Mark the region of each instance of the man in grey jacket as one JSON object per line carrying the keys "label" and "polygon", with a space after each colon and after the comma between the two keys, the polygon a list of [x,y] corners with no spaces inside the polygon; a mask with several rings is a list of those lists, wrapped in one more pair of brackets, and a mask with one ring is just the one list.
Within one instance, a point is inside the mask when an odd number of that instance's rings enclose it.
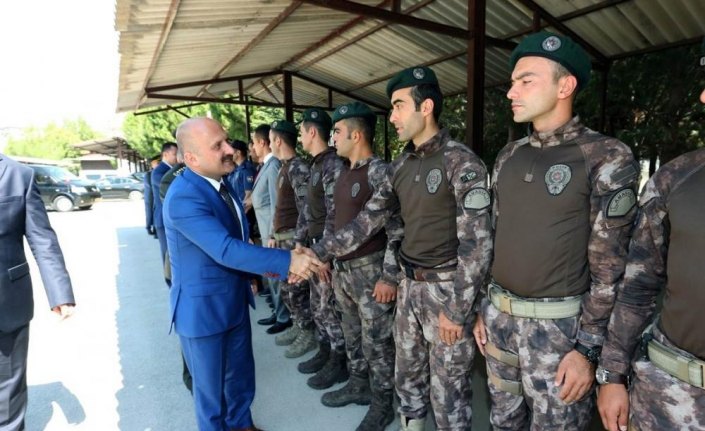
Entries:
{"label": "man in grey jacket", "polygon": [[[264,124],[257,127],[253,133],[252,140],[253,144],[252,148],[253,152],[262,165],[255,180],[251,196],[251,204],[254,209],[261,238],[263,239],[263,246],[266,246],[266,239],[270,237],[277,195],[277,177],[282,163],[271,153],[269,138],[270,125]],[[264,325],[273,325],[266,331],[272,335],[281,332],[291,326],[289,311],[281,300],[279,282],[269,279],[263,279],[266,288],[270,290],[274,309],[271,317],[259,320],[258,323]]]}
{"label": "man in grey jacket", "polygon": [[51,309],[63,318],[71,315],[75,302],[70,280],[56,235],[51,227],[39,191],[34,182],[34,172],[30,167],[24,166],[0,153],[0,246],[0,429],[7,431],[23,430],[27,399],[26,371],[29,333],[29,323],[33,316],[34,307],[29,266],[24,251],[23,238],[27,239],[38,265]]}

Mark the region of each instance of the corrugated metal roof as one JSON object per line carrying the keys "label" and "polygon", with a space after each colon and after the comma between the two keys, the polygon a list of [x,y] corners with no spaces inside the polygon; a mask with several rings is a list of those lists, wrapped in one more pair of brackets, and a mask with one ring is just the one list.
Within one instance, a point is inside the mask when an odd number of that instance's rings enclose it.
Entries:
{"label": "corrugated metal roof", "polygon": [[[293,78],[293,100],[295,105],[328,105],[328,86],[334,87],[333,105],[349,100],[349,94],[386,107],[385,82],[393,72],[418,64],[431,64],[438,76],[445,94],[457,93],[465,90],[468,65],[465,40],[415,28],[296,1],[281,0],[116,0],[116,28],[120,33],[119,49],[121,58],[117,111],[126,111],[169,103],[174,100],[146,97],[145,89],[153,87],[286,70],[312,80]],[[635,52],[699,38],[705,34],[705,0],[627,0],[623,1],[589,0],[486,0],[486,34],[490,37],[517,42],[532,28],[534,11],[525,5],[536,4],[593,47],[598,57],[615,58]],[[461,28],[468,28],[467,0],[402,0],[401,10],[414,17]],[[253,77],[243,80],[244,93],[258,100],[279,104],[284,100],[283,77],[281,73],[260,78]],[[238,81],[232,81],[166,90],[158,93],[189,97],[217,98],[224,95],[239,96]],[[485,81],[488,86],[505,82],[510,74],[506,64],[510,53],[505,49],[488,45],[485,60]],[[359,0],[360,5],[389,7],[390,1]],[[585,14],[579,13],[586,8],[595,9]]]}

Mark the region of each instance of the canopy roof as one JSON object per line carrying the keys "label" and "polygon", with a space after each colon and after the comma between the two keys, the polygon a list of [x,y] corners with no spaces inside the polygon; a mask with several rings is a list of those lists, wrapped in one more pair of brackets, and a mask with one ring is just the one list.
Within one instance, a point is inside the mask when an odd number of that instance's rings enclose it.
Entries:
{"label": "canopy roof", "polygon": [[[598,68],[617,58],[697,41],[705,34],[705,17],[702,0],[363,0],[355,2],[343,0],[116,0],[116,28],[120,33],[119,49],[121,58],[117,111],[128,111],[171,103],[176,100],[216,101],[226,96],[237,103],[283,107],[289,90],[293,109],[309,106],[332,107],[356,97],[384,110],[388,104],[384,91],[386,80],[396,71],[418,64],[431,65],[438,74],[444,94],[462,93],[468,86],[468,41],[484,39],[485,53],[484,85],[494,85],[506,82],[509,75],[507,64],[510,51],[522,37],[540,27],[570,35],[587,49]],[[485,2],[485,20],[469,27],[468,11]]]}

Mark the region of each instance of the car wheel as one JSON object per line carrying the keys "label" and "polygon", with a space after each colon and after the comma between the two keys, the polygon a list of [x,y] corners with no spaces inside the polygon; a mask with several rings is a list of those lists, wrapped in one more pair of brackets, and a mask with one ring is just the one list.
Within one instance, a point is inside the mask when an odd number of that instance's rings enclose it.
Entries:
{"label": "car wheel", "polygon": [[65,212],[73,210],[73,204],[72,200],[65,196],[61,195],[56,197],[53,201],[53,207],[56,211],[61,212]]}
{"label": "car wheel", "polygon": [[141,192],[134,190],[129,192],[128,197],[131,200],[139,200],[143,198],[143,194]]}
{"label": "car wheel", "polygon": [[86,205],[88,206],[82,206],[78,208],[81,210],[90,210],[92,207],[92,205]]}

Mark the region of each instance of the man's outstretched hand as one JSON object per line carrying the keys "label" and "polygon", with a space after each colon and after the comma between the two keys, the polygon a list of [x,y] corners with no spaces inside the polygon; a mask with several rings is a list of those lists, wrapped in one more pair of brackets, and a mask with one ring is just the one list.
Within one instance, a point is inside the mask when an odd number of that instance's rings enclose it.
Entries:
{"label": "man's outstretched hand", "polygon": [[291,251],[291,261],[289,269],[289,277],[288,282],[292,285],[311,278],[315,274],[319,272],[320,268],[324,265],[317,257],[313,251],[307,248],[298,248]]}

